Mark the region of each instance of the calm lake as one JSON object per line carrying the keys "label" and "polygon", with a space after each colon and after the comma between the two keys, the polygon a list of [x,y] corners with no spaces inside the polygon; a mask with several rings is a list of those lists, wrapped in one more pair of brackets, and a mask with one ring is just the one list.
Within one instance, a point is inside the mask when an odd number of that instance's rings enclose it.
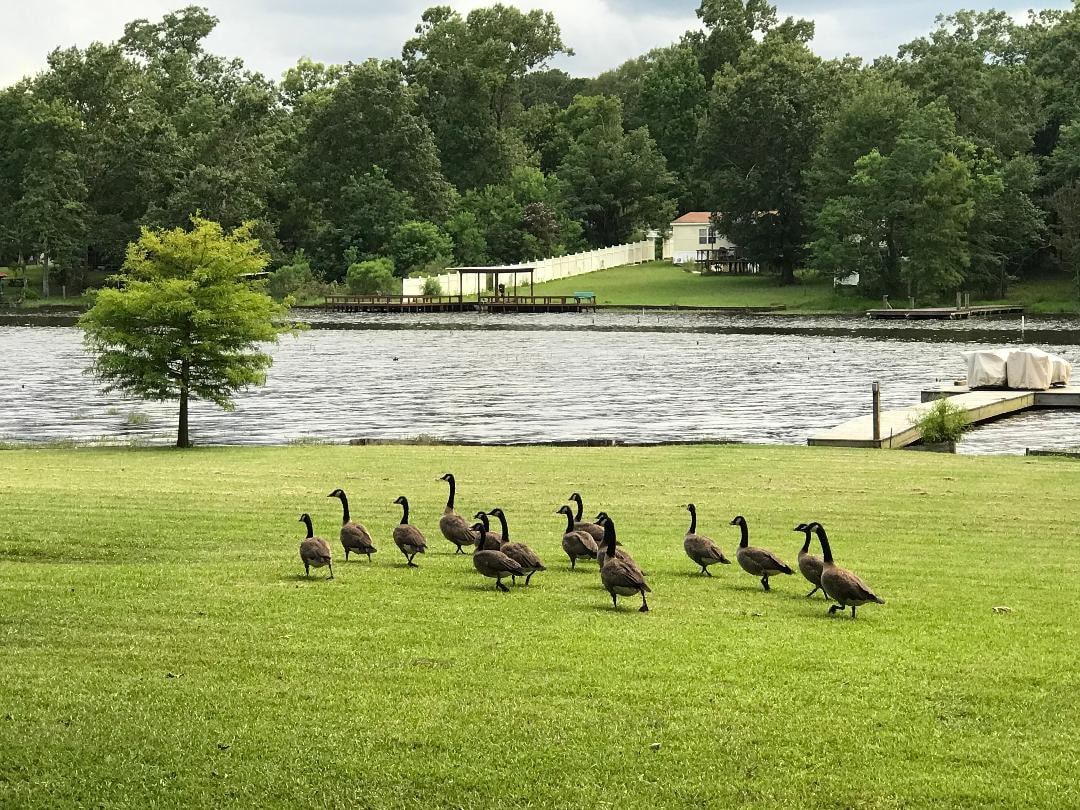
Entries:
{"label": "calm lake", "polygon": [[[235,412],[225,413],[200,403],[192,408],[192,440],[206,444],[279,444],[292,441],[408,438],[424,434],[448,440],[502,443],[594,439],[652,442],[708,439],[763,443],[805,443],[808,434],[868,411],[871,381],[882,381],[884,408],[917,403],[921,389],[963,376],[962,351],[1011,345],[1040,345],[1080,364],[1080,319],[1029,320],[1022,335],[1019,319],[923,324],[871,322],[863,318],[770,317],[626,312],[567,315],[303,315],[315,328],[278,344],[267,386],[240,394]],[[89,363],[76,328],[0,326],[0,441],[80,440],[170,442],[175,428],[175,405],[140,402],[102,393],[97,382],[83,373]],[[978,428],[961,444],[961,452],[979,454],[1080,446],[1080,411],[1030,413]]]}

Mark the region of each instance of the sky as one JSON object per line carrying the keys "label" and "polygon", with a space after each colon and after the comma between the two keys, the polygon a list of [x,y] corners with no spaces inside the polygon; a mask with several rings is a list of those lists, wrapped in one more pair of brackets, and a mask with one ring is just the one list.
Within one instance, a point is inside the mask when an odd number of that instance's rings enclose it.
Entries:
{"label": "sky", "polygon": [[[239,56],[252,69],[276,78],[303,55],[329,64],[397,55],[427,6],[443,3],[463,11],[490,3],[479,0],[213,0],[36,0],[31,2],[0,1],[0,87],[44,68],[46,54],[54,48],[118,39],[126,22],[140,18],[156,19],[166,12],[194,3],[207,6],[221,22],[209,41],[209,49],[227,56]],[[577,55],[560,58],[554,65],[576,75],[591,76],[678,38],[683,32],[698,25],[695,14],[699,0],[502,0],[523,9],[542,8],[555,14],[565,42]],[[931,30],[936,14],[964,8],[1002,8],[1022,19],[1028,6],[1021,0],[951,2],[947,0],[910,0],[906,2],[857,2],[853,0],[778,0],[779,14],[810,18],[818,24],[813,49],[826,58],[851,54],[867,58],[894,53],[897,46]],[[1070,7],[1072,0],[1043,0],[1038,7]]]}

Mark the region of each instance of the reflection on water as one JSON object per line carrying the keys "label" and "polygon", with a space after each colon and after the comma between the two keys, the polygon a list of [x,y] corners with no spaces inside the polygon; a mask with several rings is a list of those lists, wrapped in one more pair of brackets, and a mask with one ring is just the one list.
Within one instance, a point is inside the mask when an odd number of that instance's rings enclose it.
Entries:
{"label": "reflection on water", "polygon": [[[200,403],[192,407],[192,439],[202,443],[272,444],[302,439],[404,438],[424,434],[455,441],[522,442],[603,438],[645,442],[707,439],[803,444],[809,434],[868,411],[871,380],[882,381],[884,408],[916,403],[922,388],[963,375],[960,351],[999,345],[976,338],[978,333],[946,325],[953,342],[918,339],[907,330],[887,328],[883,336],[816,334],[748,334],[737,330],[742,322],[761,320],[724,316],[732,333],[684,314],[660,335],[632,321],[657,317],[621,314],[627,323],[611,323],[611,312],[596,315],[608,329],[552,329],[546,320],[565,316],[509,316],[514,328],[467,328],[477,315],[419,316],[438,328],[400,329],[402,316],[352,316],[351,321],[372,328],[315,330],[284,339],[273,351],[275,361],[266,386],[239,395],[236,412],[226,413]],[[96,381],[82,374],[87,365],[78,329],[0,327],[0,439],[40,441],[64,438],[169,441],[175,429],[175,405],[145,403],[102,394]],[[1022,452],[1025,447],[1080,445],[1080,412],[1046,412],[1018,417],[976,430],[962,445],[963,453]],[[785,328],[830,329],[829,320],[850,323],[851,319],[785,319]],[[1075,361],[1080,359],[1080,344],[1055,346],[1054,350]],[[591,325],[591,315],[575,315],[563,325]]]}

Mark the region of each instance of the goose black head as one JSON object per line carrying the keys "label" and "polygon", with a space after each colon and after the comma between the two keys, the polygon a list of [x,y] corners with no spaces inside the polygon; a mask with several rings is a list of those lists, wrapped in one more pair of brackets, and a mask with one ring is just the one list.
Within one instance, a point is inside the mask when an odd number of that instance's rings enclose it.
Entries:
{"label": "goose black head", "polygon": [[393,503],[396,505],[400,505],[404,506],[408,504],[407,498],[404,496],[399,496]]}
{"label": "goose black head", "polygon": [[327,497],[332,497],[341,499],[347,496],[342,489],[338,488],[331,492]]}
{"label": "goose black head", "polygon": [[600,512],[597,516],[594,522],[600,525],[610,520],[610,519],[606,512]]}
{"label": "goose black head", "polygon": [[310,522],[311,519],[308,513],[304,513],[299,517],[298,522]]}
{"label": "goose black head", "polygon": [[561,514],[565,515],[572,516],[572,511],[569,506],[563,505],[554,513]]}
{"label": "goose black head", "polygon": [[447,473],[437,479],[438,480],[449,482],[454,480],[454,477],[452,473]]}
{"label": "goose black head", "polygon": [[474,519],[479,520],[484,520],[487,516],[487,512],[479,511],[473,515]]}
{"label": "goose black head", "polygon": [[804,523],[800,523],[798,526],[794,527],[793,532],[805,532],[810,531],[810,526]]}
{"label": "goose black head", "polygon": [[693,503],[688,503],[685,508],[690,512],[693,513],[697,512],[696,511],[696,505]]}
{"label": "goose black head", "polygon": [[497,517],[502,516],[506,516],[501,508],[494,508],[487,513],[488,515]]}
{"label": "goose black head", "polygon": [[746,519],[740,515],[733,518],[729,525],[736,526],[746,526]]}
{"label": "goose black head", "polygon": [[486,533],[487,528],[483,523],[477,523],[471,526],[471,530],[479,534],[483,534]]}
{"label": "goose black head", "polygon": [[574,501],[579,503],[582,501],[582,497],[579,492],[574,492],[569,496],[568,501]]}

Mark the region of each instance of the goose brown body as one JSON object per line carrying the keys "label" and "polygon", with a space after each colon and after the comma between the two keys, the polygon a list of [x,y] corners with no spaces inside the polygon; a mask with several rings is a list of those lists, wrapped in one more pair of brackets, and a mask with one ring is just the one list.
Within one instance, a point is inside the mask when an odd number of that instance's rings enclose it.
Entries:
{"label": "goose brown body", "polygon": [[449,497],[442,516],[439,521],[439,528],[444,537],[456,547],[456,554],[463,554],[462,546],[473,546],[476,542],[477,536],[472,530],[466,520],[455,511],[456,481],[452,473],[447,473],[439,479],[449,483]]}
{"label": "goose brown body", "polygon": [[[824,563],[821,557],[809,553],[812,531],[807,524],[800,524],[793,531],[806,533],[804,544],[798,553],[797,563],[800,572],[808,582],[816,587],[807,594],[808,598],[813,596],[818,590],[822,590],[821,577]],[[828,594],[823,591],[823,595],[828,599]]]}
{"label": "goose brown body", "polygon": [[519,564],[525,577],[526,586],[530,582],[531,576],[537,572],[547,570],[540,558],[528,545],[512,541],[505,515],[502,509],[497,508],[488,513],[498,518],[502,529],[502,544],[499,551]]}
{"label": "goose brown body", "polygon": [[401,496],[393,502],[403,507],[403,514],[400,524],[393,529],[393,539],[396,545],[406,558],[409,567],[419,567],[412,559],[418,554],[422,554],[426,552],[427,545],[425,537],[418,528],[408,523],[409,513],[409,504],[405,496]]}
{"label": "goose brown body", "polygon": [[496,579],[496,589],[506,592],[510,590],[501,582],[504,577],[526,576],[518,562],[500,551],[486,548],[483,542],[486,534],[486,529],[481,522],[471,528],[477,533],[478,541],[472,557],[474,568],[485,577]]}
{"label": "goose brown body", "polygon": [[651,590],[647,584],[641,571],[618,557],[616,546],[616,531],[614,523],[609,516],[604,521],[606,554],[600,573],[602,585],[612,597],[613,605],[617,610],[617,596],[628,596],[640,594],[642,599],[641,612],[649,612],[646,596]]}
{"label": "goose brown body", "polygon": [[343,510],[342,525],[340,532],[340,539],[344,552],[346,561],[348,561],[350,552],[366,555],[370,563],[371,555],[377,551],[367,530],[362,524],[351,520],[349,505],[346,493],[339,488],[330,493],[327,497],[336,497],[341,501]]}
{"label": "goose brown body", "polygon": [[568,506],[563,506],[555,513],[565,515],[567,519],[567,526],[562,539],[562,548],[571,561],[571,568],[574,569],[576,565],[576,558],[581,557],[595,559],[597,555],[597,543],[588,532],[583,530],[576,530],[573,512]]}
{"label": "goose brown body", "polygon": [[305,568],[305,575],[310,577],[310,568],[329,567],[329,579],[333,579],[332,560],[330,548],[326,540],[314,535],[310,516],[306,512],[300,516],[299,521],[305,523],[308,535],[300,542],[299,551],[300,558]]}
{"label": "goose brown body", "polygon": [[744,571],[760,578],[764,590],[770,591],[769,579],[772,576],[793,574],[792,569],[774,554],[766,549],[749,546],[748,541],[748,526],[744,517],[738,516],[731,521],[731,525],[738,526],[741,531],[741,541],[736,553],[737,561]]}
{"label": "goose brown body", "polygon": [[867,603],[885,604],[884,600],[878,596],[852,571],[837,566],[833,560],[830,543],[823,526],[819,523],[812,523],[811,526],[817,535],[823,551],[822,588],[835,603],[829,610],[830,615],[850,607],[852,618],[856,618],[856,608]]}
{"label": "goose brown body", "polygon": [[696,506],[691,503],[686,508],[691,514],[691,524],[684,538],[684,551],[691,560],[701,567],[701,573],[708,576],[712,576],[708,570],[709,566],[716,564],[731,564],[711,538],[696,532],[697,517]]}
{"label": "goose brown body", "polygon": [[[638,572],[643,577],[647,576],[629,553],[616,541],[614,556],[630,566]],[[597,545],[597,563],[602,568],[608,557],[607,545],[606,541]],[[597,525],[604,526],[609,518],[605,511],[598,514]]]}
{"label": "goose brown body", "polygon": [[589,522],[583,521],[583,515],[584,509],[582,496],[575,491],[568,499],[576,504],[576,512],[574,518],[573,531],[583,531],[589,534],[597,545],[599,547],[604,538],[604,528],[596,522]]}

